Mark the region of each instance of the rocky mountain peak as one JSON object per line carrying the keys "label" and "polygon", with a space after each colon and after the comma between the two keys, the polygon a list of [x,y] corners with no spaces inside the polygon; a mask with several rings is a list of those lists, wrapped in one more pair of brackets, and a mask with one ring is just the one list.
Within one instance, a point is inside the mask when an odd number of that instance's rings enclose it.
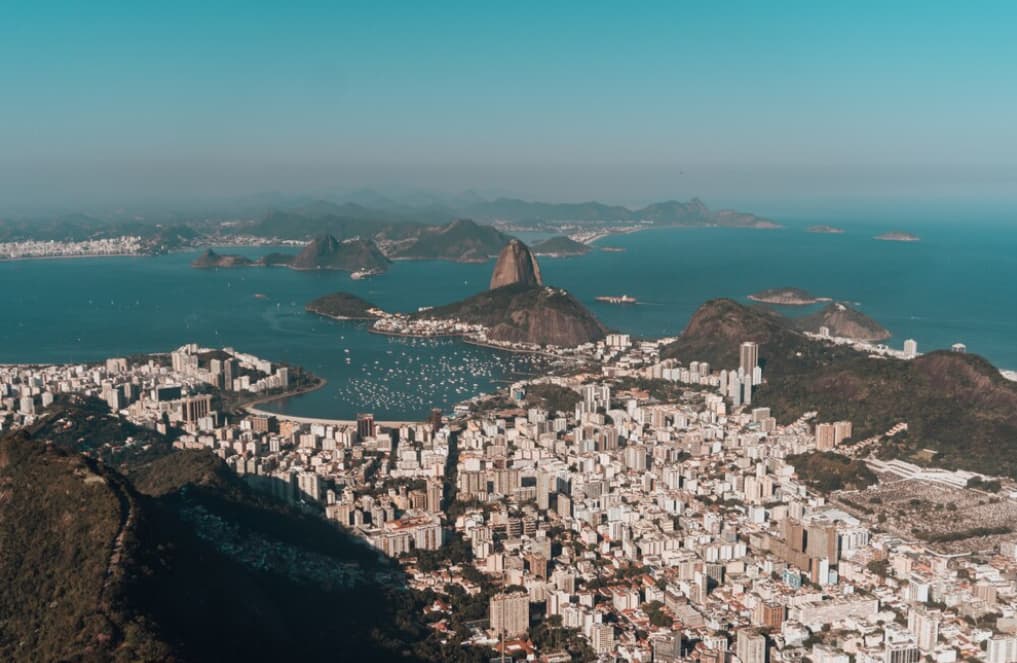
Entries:
{"label": "rocky mountain peak", "polygon": [[520,284],[531,286],[538,286],[543,284],[539,266],[535,258],[527,246],[517,239],[512,239],[500,253],[493,271],[490,283],[490,289],[494,289],[509,285]]}

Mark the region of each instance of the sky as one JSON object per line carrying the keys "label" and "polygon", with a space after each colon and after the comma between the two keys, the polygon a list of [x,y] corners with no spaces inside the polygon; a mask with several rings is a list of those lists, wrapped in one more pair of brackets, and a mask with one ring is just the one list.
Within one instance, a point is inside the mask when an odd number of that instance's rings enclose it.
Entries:
{"label": "sky", "polygon": [[603,199],[615,203],[698,196],[736,202],[874,198],[1017,201],[1017,2],[510,2],[87,2],[33,2],[3,3],[0,13],[0,201],[11,205],[228,196],[273,190],[296,191],[369,187],[457,191],[473,188],[549,200]]}

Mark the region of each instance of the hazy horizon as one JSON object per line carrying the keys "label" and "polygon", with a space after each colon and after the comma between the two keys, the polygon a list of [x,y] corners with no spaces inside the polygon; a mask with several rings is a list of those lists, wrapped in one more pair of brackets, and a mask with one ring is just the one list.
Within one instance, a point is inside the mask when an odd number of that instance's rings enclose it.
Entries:
{"label": "hazy horizon", "polygon": [[516,4],[496,9],[465,3],[426,5],[217,3],[214,8],[186,2],[166,6],[34,3],[7,9],[0,42],[0,77],[7,101],[0,111],[0,214],[124,205],[186,205],[274,191],[297,193],[355,189],[457,191],[476,189],[553,202],[593,200],[626,205],[699,196],[714,206],[783,207],[882,201],[1001,205],[1017,203],[1017,87],[1012,84],[1017,45],[1009,33],[1017,18],[1013,3],[896,5],[857,2],[842,7],[812,3],[736,4],[723,7],[662,3],[622,6]]}

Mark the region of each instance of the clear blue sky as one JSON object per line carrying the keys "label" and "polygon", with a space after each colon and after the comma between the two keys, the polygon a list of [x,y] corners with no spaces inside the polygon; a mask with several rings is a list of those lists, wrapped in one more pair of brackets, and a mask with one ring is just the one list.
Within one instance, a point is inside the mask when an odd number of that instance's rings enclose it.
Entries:
{"label": "clear blue sky", "polygon": [[711,193],[728,198],[785,195],[808,182],[829,195],[948,190],[959,195],[1012,196],[1017,150],[1017,2],[637,2],[400,2],[49,2],[33,0],[0,11],[0,195],[18,197],[137,194],[182,195],[389,184],[457,189],[486,187],[557,199],[604,197],[618,200]]}

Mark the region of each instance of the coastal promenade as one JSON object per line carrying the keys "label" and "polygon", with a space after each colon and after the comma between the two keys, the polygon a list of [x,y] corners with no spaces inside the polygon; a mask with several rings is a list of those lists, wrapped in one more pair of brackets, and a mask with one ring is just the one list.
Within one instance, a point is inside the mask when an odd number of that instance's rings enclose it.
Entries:
{"label": "coastal promenade", "polygon": [[[284,421],[289,421],[302,424],[316,424],[334,426],[356,426],[356,420],[344,419],[335,419],[306,417],[284,414],[269,411],[254,407],[248,406],[243,408],[245,412],[252,415],[259,416],[269,416]],[[375,424],[382,427],[389,428],[396,428],[406,425],[415,425],[425,421],[422,419],[410,421],[384,421],[376,420]]]}
{"label": "coastal promenade", "polygon": [[526,354],[543,356],[551,358],[561,358],[562,355],[542,349],[525,347],[507,343],[503,344],[484,340],[480,340],[464,332],[419,333],[384,330],[371,326],[366,330],[370,333],[387,336],[405,338],[435,339],[440,338],[457,338],[467,344],[494,350],[518,354]]}

